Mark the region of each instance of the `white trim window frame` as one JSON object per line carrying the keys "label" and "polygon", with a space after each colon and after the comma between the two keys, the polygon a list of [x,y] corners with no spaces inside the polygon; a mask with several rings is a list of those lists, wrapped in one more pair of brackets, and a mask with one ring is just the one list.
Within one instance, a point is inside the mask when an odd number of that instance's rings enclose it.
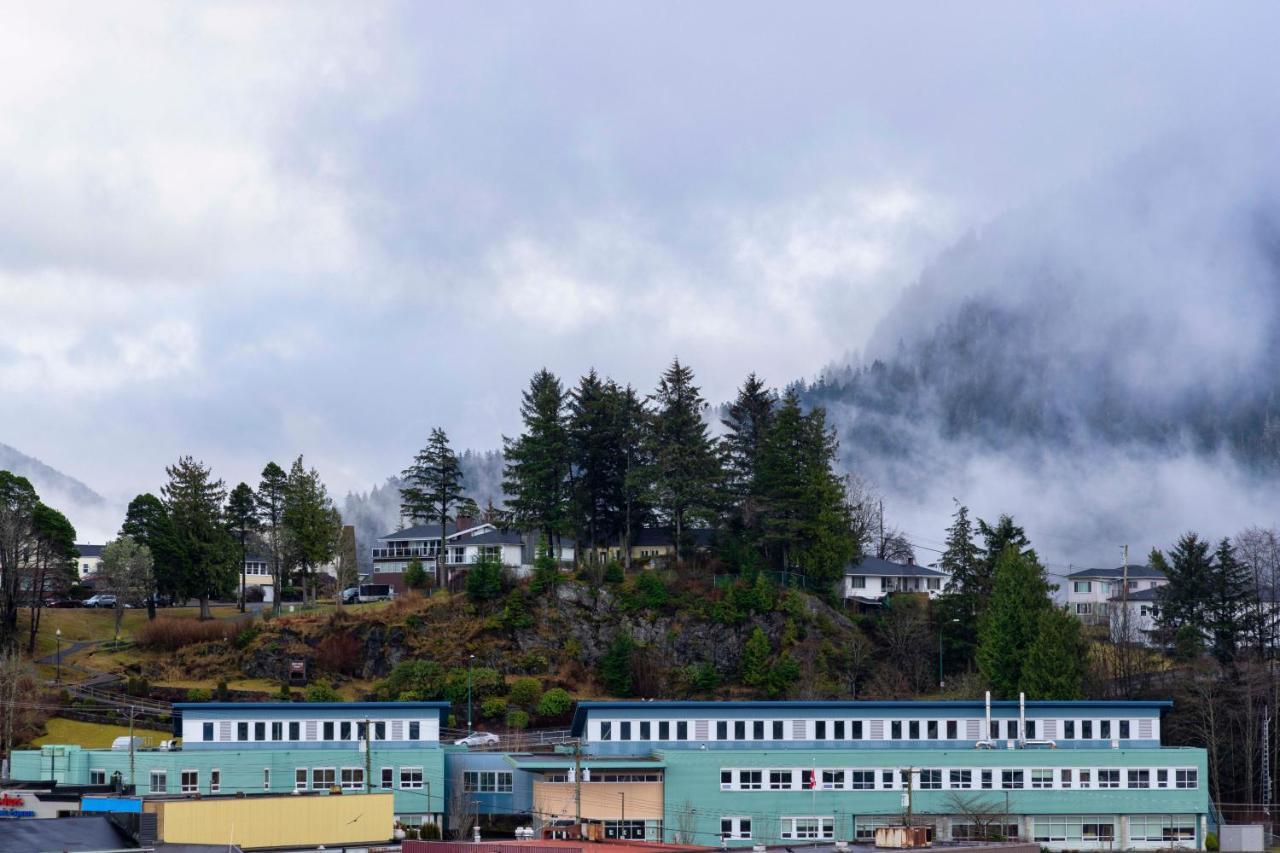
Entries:
{"label": "white trim window frame", "polygon": [[198,769],[192,768],[185,768],[180,771],[180,793],[186,794],[193,793],[199,793],[199,773]]}
{"label": "white trim window frame", "polygon": [[423,774],[423,767],[419,766],[400,767],[399,775],[400,789],[407,790],[417,790],[423,788],[424,777]]}
{"label": "white trim window frame", "polygon": [[219,767],[215,767],[210,770],[209,792],[212,794],[220,793],[221,787],[221,771]]}

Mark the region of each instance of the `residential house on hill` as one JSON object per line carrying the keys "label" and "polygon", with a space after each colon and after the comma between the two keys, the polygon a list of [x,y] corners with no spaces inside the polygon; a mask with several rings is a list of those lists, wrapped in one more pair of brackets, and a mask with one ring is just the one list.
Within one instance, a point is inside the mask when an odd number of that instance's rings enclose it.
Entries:
{"label": "residential house on hill", "polygon": [[846,567],[842,592],[844,599],[855,599],[867,603],[879,603],[891,592],[912,592],[925,593],[931,598],[937,598],[946,588],[948,575],[935,569],[910,563],[906,564],[898,563],[876,557],[865,557],[860,561]]}
{"label": "residential house on hill", "polygon": [[77,561],[77,576],[81,580],[97,574],[100,568],[104,545],[84,544],[76,544],[75,547],[79,553],[79,557]]}
{"label": "residential house on hill", "polygon": [[[674,527],[666,526],[639,528],[627,547],[633,564],[663,565],[674,557],[675,551]],[[708,528],[687,528],[684,533],[686,539],[685,558],[709,553],[713,544],[715,531]],[[623,552],[620,537],[615,537],[606,547],[597,549],[590,555],[594,562],[623,561]]]}
{"label": "residential house on hill", "polygon": [[[451,523],[442,530],[440,524],[423,524],[392,532],[380,537],[372,549],[373,571],[370,582],[389,585],[398,592],[404,592],[403,575],[413,559],[419,560],[425,570],[431,573],[442,548],[447,582],[463,574],[468,567],[483,559],[497,559],[520,576],[531,574],[541,537],[540,533],[499,528],[490,522],[468,525],[465,521],[461,527]],[[574,563],[574,542],[566,538],[561,540],[558,560],[562,565]]]}
{"label": "residential house on hill", "polygon": [[[1162,572],[1147,565],[1130,564],[1113,568],[1093,568],[1080,570],[1067,575],[1067,599],[1069,611],[1088,624],[1108,624],[1112,609],[1127,599],[1134,604],[1131,615],[1142,616],[1142,608],[1147,607],[1146,617],[1150,618],[1155,602],[1155,590],[1169,582]],[[1142,598],[1135,597],[1139,593],[1146,593]]]}

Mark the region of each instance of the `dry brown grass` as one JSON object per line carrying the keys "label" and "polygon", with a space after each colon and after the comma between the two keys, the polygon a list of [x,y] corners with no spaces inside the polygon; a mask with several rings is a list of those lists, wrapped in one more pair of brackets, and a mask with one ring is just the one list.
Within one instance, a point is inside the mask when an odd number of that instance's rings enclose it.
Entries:
{"label": "dry brown grass", "polygon": [[134,630],[135,643],[140,647],[151,650],[174,651],[187,646],[199,643],[228,640],[239,632],[243,627],[238,620],[211,620],[203,621],[188,619],[159,618],[151,622],[145,622]]}

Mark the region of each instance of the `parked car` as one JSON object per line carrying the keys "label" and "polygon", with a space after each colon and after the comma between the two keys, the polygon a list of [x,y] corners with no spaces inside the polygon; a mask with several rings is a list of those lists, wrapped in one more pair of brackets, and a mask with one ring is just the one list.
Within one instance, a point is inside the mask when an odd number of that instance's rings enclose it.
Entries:
{"label": "parked car", "polygon": [[342,590],[341,595],[341,600],[343,604],[352,604],[357,602],[359,594],[359,587],[352,587]]}
{"label": "parked car", "polygon": [[98,594],[91,597],[84,602],[84,607],[99,608],[114,608],[117,603],[117,597],[113,594]]}
{"label": "parked car", "polygon": [[473,733],[455,741],[455,745],[474,746],[481,746],[485,745],[498,744],[500,739],[498,735],[490,732],[473,732]]}
{"label": "parked car", "polygon": [[395,594],[391,586],[387,584],[363,584],[358,588],[356,599],[358,602],[363,603],[393,599]]}
{"label": "parked car", "polygon": [[76,599],[62,598],[52,598],[45,601],[44,606],[48,608],[79,608],[83,606],[82,602]]}

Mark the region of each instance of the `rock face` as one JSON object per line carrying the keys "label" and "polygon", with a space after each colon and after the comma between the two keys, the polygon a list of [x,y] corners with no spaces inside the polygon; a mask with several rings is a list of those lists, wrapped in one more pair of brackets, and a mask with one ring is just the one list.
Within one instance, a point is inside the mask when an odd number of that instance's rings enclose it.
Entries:
{"label": "rock face", "polygon": [[447,667],[465,666],[469,656],[505,675],[526,673],[559,679],[572,692],[580,678],[590,678],[619,634],[626,633],[636,642],[641,665],[655,691],[687,668],[711,666],[720,682],[732,684],[739,670],[743,647],[757,627],[764,632],[774,650],[788,649],[802,663],[813,660],[819,648],[846,648],[860,637],[860,631],[845,615],[807,594],[787,594],[766,612],[724,614],[703,596],[684,597],[685,606],[642,607],[612,587],[596,588],[580,582],[564,582],[553,595],[522,599],[479,611],[463,598],[424,601],[363,613],[275,620],[264,624],[260,636],[241,652],[238,668],[248,677],[287,681],[291,659],[305,659],[309,678],[356,677],[369,682],[385,677],[403,660],[426,658]]}

